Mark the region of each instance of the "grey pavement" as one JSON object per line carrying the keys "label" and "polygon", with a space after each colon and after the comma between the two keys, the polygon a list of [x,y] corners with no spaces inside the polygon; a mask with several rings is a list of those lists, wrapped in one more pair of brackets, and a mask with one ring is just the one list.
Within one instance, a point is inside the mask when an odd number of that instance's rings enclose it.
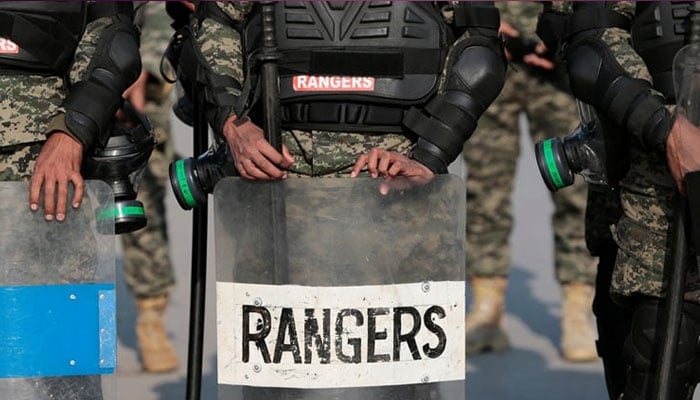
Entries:
{"label": "grey pavement", "polygon": [[[542,400],[567,398],[573,400],[606,399],[601,362],[571,364],[562,361],[558,352],[559,334],[560,292],[553,275],[552,236],[549,221],[553,207],[537,172],[531,143],[525,139],[519,164],[514,206],[515,228],[511,238],[514,264],[507,295],[507,313],[505,326],[511,338],[512,349],[505,353],[481,355],[467,358],[467,400]],[[180,209],[170,193],[167,202],[171,253],[177,270],[178,284],[166,316],[167,327],[182,361],[182,368],[176,373],[157,375],[145,374],[140,371],[133,328],[135,319],[134,304],[118,274],[118,334],[119,338],[117,386],[119,400],[168,400],[185,399],[186,363],[189,313],[191,214]],[[216,400],[216,340],[214,318],[214,273],[211,267],[208,273],[207,314],[206,318],[202,390],[201,400]],[[184,156],[191,156],[191,130],[176,122],[175,137],[177,150]],[[466,169],[460,165],[454,165],[451,171],[462,175]],[[210,229],[213,224],[210,214]]]}

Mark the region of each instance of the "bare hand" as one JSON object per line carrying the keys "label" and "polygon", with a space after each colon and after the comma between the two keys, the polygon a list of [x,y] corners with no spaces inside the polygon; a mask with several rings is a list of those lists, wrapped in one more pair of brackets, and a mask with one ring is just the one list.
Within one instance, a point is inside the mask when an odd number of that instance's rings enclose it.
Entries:
{"label": "bare hand", "polygon": [[68,182],[72,182],[75,188],[72,203],[72,208],[78,208],[82,200],[84,191],[84,182],[80,172],[84,146],[64,132],[55,132],[49,136],[38,157],[30,184],[29,202],[31,211],[38,211],[40,195],[43,188],[44,200],[44,214],[47,221],[53,220],[55,214],[56,220],[61,221],[65,220],[68,192]]}
{"label": "bare hand", "polygon": [[[380,187],[380,193],[385,194],[392,190],[403,189],[417,185],[425,184],[431,180],[434,175],[431,170],[421,163],[402,154],[395,152],[374,148],[369,153],[361,154],[351,172],[351,177],[356,177],[365,166],[373,179],[381,175],[386,179]],[[399,177],[407,179],[393,179]]]}
{"label": "bare hand", "polygon": [[141,113],[145,112],[146,97],[148,78],[148,72],[144,69],[142,69],[141,73],[136,81],[124,92],[123,97],[131,103],[135,110]]}
{"label": "bare hand", "polygon": [[293,164],[293,160],[287,147],[283,145],[281,154],[265,139],[263,130],[247,118],[238,121],[234,115],[224,123],[223,133],[228,144],[237,169],[242,177],[252,180],[266,180],[283,179],[287,177],[286,169],[290,168]]}
{"label": "bare hand", "polygon": [[529,65],[539,68],[547,70],[552,70],[555,68],[555,64],[550,60],[544,57],[547,51],[547,47],[540,41],[535,48],[535,53],[531,53],[523,56],[523,62]]}
{"label": "bare hand", "polygon": [[700,170],[700,127],[694,125],[683,115],[679,113],[676,117],[667,141],[666,156],[667,154],[667,161],[675,182],[680,192],[685,194],[684,178],[687,173]]}

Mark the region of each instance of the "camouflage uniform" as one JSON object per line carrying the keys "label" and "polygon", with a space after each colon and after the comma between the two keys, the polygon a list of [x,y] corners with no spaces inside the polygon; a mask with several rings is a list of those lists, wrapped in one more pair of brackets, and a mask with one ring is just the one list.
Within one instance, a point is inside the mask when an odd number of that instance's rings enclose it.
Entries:
{"label": "camouflage uniform", "polygon": [[[365,133],[311,130],[282,130],[282,143],[288,147],[294,162],[289,171],[293,176],[306,177],[348,177],[359,156],[375,148],[393,151],[406,155],[413,149],[415,141],[403,134],[385,133]],[[245,77],[241,35],[236,30],[213,19],[204,19],[196,29],[196,39],[203,56],[213,73],[233,78],[238,82],[244,82]],[[427,251],[434,257],[412,273],[422,275],[430,268],[436,271],[450,266],[440,262],[440,257],[443,253],[442,249],[454,249],[456,239],[449,235],[431,240],[422,239],[414,245],[418,247],[430,247],[432,251]],[[218,7],[233,21],[242,21],[251,10],[252,2],[217,2]],[[291,282],[309,282],[310,277],[304,271],[305,265],[294,265],[295,257],[290,255],[290,269],[296,267],[296,271],[292,270],[289,277]],[[406,393],[404,387],[398,395],[407,398],[434,398],[435,394],[429,386],[419,386],[416,393]],[[321,197],[309,199],[303,206],[320,210],[318,215],[323,215],[322,206],[328,202],[327,192],[321,192]],[[373,275],[372,271],[352,270],[344,269],[343,274],[353,273],[352,280],[366,283],[372,280],[364,274]],[[220,118],[214,118],[213,127],[215,133],[221,135],[224,121]],[[451,6],[447,5],[441,9],[446,22],[451,23]],[[312,229],[297,233],[311,238],[324,230],[316,231]],[[293,219],[297,211],[287,205],[287,218]],[[455,42],[454,46],[471,37],[467,31]],[[237,97],[241,93],[232,87],[226,87],[227,92]],[[270,389],[274,398],[288,398],[277,393],[277,389]],[[415,246],[408,245],[404,250],[411,249],[410,255],[415,257]],[[224,115],[229,116],[235,114],[232,106]],[[444,84],[446,74],[443,72],[440,83]],[[334,271],[329,271],[328,275],[337,275]],[[450,52],[445,64],[450,62]],[[407,212],[402,207],[399,213]],[[375,243],[367,248],[377,247]],[[406,279],[407,275],[396,279]],[[396,392],[388,397],[396,397]],[[262,277],[257,275],[255,282]],[[239,261],[244,257],[237,256]],[[415,264],[409,263],[407,267]]]}
{"label": "camouflage uniform", "polygon": [[[58,107],[69,92],[63,77],[22,74],[5,74],[0,71],[0,181],[30,181],[35,164],[51,127],[64,125],[64,115]],[[32,386],[32,392],[41,399],[78,400],[78,396],[87,396],[96,400],[102,398],[99,376],[80,376],[73,377],[26,379],[26,384]],[[87,26],[78,46],[68,74],[68,83],[73,84],[81,80],[90,62],[102,33],[112,22],[111,17],[104,17],[91,22]],[[63,255],[64,265],[73,267],[63,271],[53,271],[55,281],[73,282],[77,280],[94,281],[94,264],[88,261],[86,270],[75,267],[85,266],[85,253],[69,256]],[[44,282],[45,272],[36,277],[38,282]],[[20,198],[18,202],[26,202],[28,198]]]}
{"label": "camouflage uniform", "polygon": [[[622,207],[622,214],[617,223],[611,226],[613,236],[619,248],[612,284],[612,291],[620,300],[637,294],[658,297],[664,294],[664,264],[671,251],[668,233],[675,214],[674,205],[677,192],[664,155],[642,149],[637,143],[631,142],[629,151],[630,163],[629,170],[620,182],[620,199]],[[651,81],[651,77],[644,62],[630,45],[630,33],[618,28],[604,29],[601,38],[608,46],[617,61],[632,77]],[[700,303],[700,283],[696,272],[692,267],[688,274],[686,293],[686,300]],[[614,2],[613,10],[633,18],[635,11],[635,2]],[[568,6],[554,2],[555,8]]]}
{"label": "camouflage uniform", "polygon": [[[571,131],[578,123],[578,111],[571,95],[555,87],[551,81],[560,77],[554,73],[543,76],[526,65],[519,62],[510,69],[502,92],[480,121],[478,129],[474,136],[465,146],[463,155],[468,167],[467,185],[467,271],[470,276],[509,276],[511,261],[508,243],[512,227],[512,194],[519,150],[518,116],[523,111],[527,114],[531,135],[535,143],[553,136],[562,136]],[[554,231],[556,277],[561,283],[580,282],[592,285],[595,280],[595,261],[587,252],[584,234],[584,212],[586,204],[586,186],[579,177],[573,186],[553,194],[555,209],[552,219]],[[508,22],[524,35],[534,36],[540,5],[526,2],[498,2],[502,20]]]}
{"label": "camouflage uniform", "polygon": [[132,233],[121,235],[124,252],[124,275],[128,288],[138,297],[153,297],[167,294],[175,284],[174,271],[169,253],[164,199],[168,182],[168,166],[173,157],[172,143],[170,139],[171,85],[164,81],[160,71],[161,59],[172,33],[164,2],[145,2],[138,10],[135,21],[141,28],[141,54],[143,67],[148,73],[145,113],[153,124],[158,144],[150,159],[140,185],[138,199],[143,203],[148,219],[147,227]]}
{"label": "camouflage uniform", "polygon": [[[358,157],[375,147],[408,155],[414,142],[401,134],[375,134],[344,132],[310,131],[291,130],[282,132],[282,141],[289,149],[295,163],[289,171],[302,176],[334,176],[349,175]],[[212,19],[205,19],[199,27],[197,33],[197,40],[203,55],[214,73],[235,78],[239,82],[244,82],[243,59],[241,52],[241,37],[237,31]],[[217,2],[220,8],[234,21],[242,21],[251,10],[252,2]],[[451,15],[449,6],[443,9],[443,15],[446,21],[450,22]],[[236,96],[241,93],[233,88],[227,88],[228,92]],[[215,133],[221,133],[221,126],[214,126]],[[470,35],[466,32],[458,41],[467,39]],[[229,115],[233,114],[232,108]]]}

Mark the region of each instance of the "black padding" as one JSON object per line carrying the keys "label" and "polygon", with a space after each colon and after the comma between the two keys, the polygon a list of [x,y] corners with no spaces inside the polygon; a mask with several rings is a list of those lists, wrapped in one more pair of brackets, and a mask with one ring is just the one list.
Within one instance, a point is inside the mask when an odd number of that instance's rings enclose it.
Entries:
{"label": "black padding", "polygon": [[139,51],[139,33],[131,21],[123,16],[115,16],[113,23],[103,31],[83,79],[72,87],[62,105],[66,112],[66,124],[71,134],[83,144],[86,150],[96,144],[103,148],[109,138],[109,130],[116,112],[123,102],[122,94],[138,77],[141,71],[141,61]]}
{"label": "black padding", "polygon": [[662,151],[670,130],[670,116],[665,108],[665,99],[657,92],[653,90],[649,82],[633,78],[621,67],[605,44],[597,38],[587,37],[569,46],[566,53],[568,69],[573,94],[585,103],[591,104],[637,139],[639,143],[647,148]]}

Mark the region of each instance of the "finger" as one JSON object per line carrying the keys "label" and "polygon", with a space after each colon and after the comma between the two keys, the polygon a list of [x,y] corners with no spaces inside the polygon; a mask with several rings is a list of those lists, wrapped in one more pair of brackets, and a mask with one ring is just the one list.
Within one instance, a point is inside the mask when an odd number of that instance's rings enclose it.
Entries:
{"label": "finger", "polygon": [[84,181],[82,177],[79,173],[75,173],[71,178],[74,186],[74,193],[73,198],[71,203],[73,208],[78,208],[82,202],[84,195]]}
{"label": "finger", "polygon": [[49,221],[53,220],[55,213],[55,203],[56,181],[53,179],[45,179],[43,187],[44,189],[44,208],[45,220]]}
{"label": "finger", "polygon": [[367,155],[365,154],[361,154],[363,155],[359,156],[351,172],[350,176],[354,178],[358,176],[361,171],[365,166],[367,162]]}
{"label": "finger", "polygon": [[379,158],[379,152],[377,149],[373,149],[369,152],[367,164],[367,168],[372,178],[376,178],[378,177],[378,173],[377,166]]}
{"label": "finger", "polygon": [[[256,166],[257,170],[261,171],[269,177],[268,179],[282,179],[286,173],[282,169],[278,168],[279,164],[271,162],[269,159],[261,155],[253,158],[252,161]],[[278,154],[281,156],[281,154],[277,153]]]}
{"label": "finger", "polygon": [[41,189],[43,181],[43,174],[37,173],[32,175],[30,183],[29,197],[30,209],[34,211],[38,210],[39,206],[38,204],[40,199]]}
{"label": "finger", "polygon": [[282,147],[282,153],[285,158],[288,162],[281,165],[285,168],[289,168],[294,164],[294,160],[287,146],[283,144]]}
{"label": "finger", "polygon": [[387,175],[392,177],[399,176],[403,170],[403,166],[401,163],[397,162],[392,164],[388,171],[387,170],[388,174]]}
{"label": "finger", "polygon": [[245,172],[241,174],[244,178],[254,180],[270,180],[275,179],[263,170],[258,167],[254,161],[250,159],[247,159],[242,162],[242,170]]}
{"label": "finger", "polygon": [[387,154],[387,156],[380,158],[378,164],[377,169],[380,174],[384,176],[388,176],[389,174],[388,172],[391,165],[395,163],[393,157],[392,159],[391,155]]}
{"label": "finger", "polygon": [[57,183],[56,214],[56,220],[60,222],[65,219],[68,193],[68,179],[60,179]]}

